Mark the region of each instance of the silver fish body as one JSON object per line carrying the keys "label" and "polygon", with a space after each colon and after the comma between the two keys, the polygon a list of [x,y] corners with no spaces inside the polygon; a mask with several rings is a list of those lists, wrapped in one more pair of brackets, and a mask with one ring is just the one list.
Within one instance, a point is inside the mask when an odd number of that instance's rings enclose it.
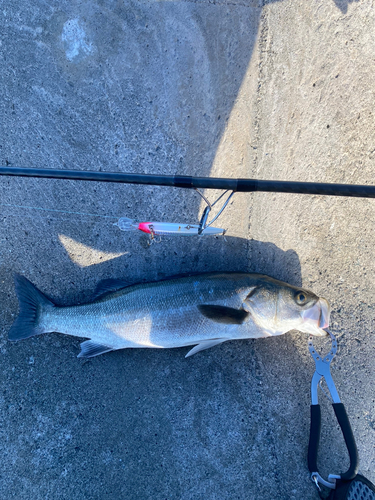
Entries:
{"label": "silver fish body", "polygon": [[306,290],[292,286],[264,275],[245,273],[210,273],[128,286],[124,281],[106,280],[99,284],[96,297],[91,303],[65,307],[57,307],[23,276],[15,276],[16,289],[20,304],[20,313],[9,333],[9,340],[17,340],[41,333],[56,332],[91,339],[82,343],[80,357],[91,357],[108,351],[126,348],[168,348],[196,345],[188,354],[189,355],[228,340],[256,338],[282,334],[294,329],[317,335],[325,335],[323,328],[329,327],[329,305],[327,301]]}

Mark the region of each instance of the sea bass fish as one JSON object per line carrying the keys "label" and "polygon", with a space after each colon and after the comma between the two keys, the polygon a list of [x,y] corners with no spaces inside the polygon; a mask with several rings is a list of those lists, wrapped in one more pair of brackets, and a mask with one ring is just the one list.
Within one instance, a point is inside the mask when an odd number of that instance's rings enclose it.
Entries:
{"label": "sea bass fish", "polygon": [[327,301],[306,290],[288,284],[264,275],[247,273],[223,273],[217,272],[130,285],[122,280],[105,280],[98,285],[92,303],[63,307],[57,306],[23,276],[16,274],[15,281],[20,311],[9,333],[9,340],[14,341],[49,332],[57,332],[90,339],[82,343],[78,357],[87,358],[111,351],[126,348],[170,348],[195,345],[185,357],[229,340],[256,338],[280,335],[294,329],[314,335],[327,335],[323,329],[329,326],[330,307]]}

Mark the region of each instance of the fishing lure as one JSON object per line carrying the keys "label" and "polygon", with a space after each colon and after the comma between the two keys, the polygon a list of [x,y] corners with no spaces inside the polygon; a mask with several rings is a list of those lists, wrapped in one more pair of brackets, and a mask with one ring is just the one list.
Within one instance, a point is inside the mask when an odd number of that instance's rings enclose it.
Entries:
{"label": "fishing lure", "polygon": [[231,192],[222,207],[214,218],[208,224],[207,222],[209,214],[212,208],[228,191],[225,191],[212,205],[205,196],[201,192],[195,189],[207,204],[207,206],[204,210],[201,218],[199,224],[174,223],[164,222],[140,222],[124,217],[120,218],[117,223],[113,223],[124,231],[128,231],[139,230],[150,235],[151,242],[155,240],[155,236],[170,235],[198,236],[207,235],[225,235],[226,229],[213,227],[211,225],[221,214],[229,202],[234,193],[235,192]]}
{"label": "fishing lure", "polygon": [[[178,234],[188,236],[194,235],[195,236],[199,235],[199,225],[159,222],[138,222],[130,218],[122,217],[114,225],[118,226],[121,230],[126,231],[139,230],[150,235],[153,240],[155,236],[170,235],[174,235]],[[212,227],[207,227],[202,235],[225,235],[225,229]]]}

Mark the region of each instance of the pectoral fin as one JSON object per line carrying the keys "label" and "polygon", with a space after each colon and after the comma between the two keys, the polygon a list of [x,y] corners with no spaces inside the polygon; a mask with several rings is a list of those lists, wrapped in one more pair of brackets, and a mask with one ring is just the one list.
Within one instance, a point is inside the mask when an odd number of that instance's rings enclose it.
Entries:
{"label": "pectoral fin", "polygon": [[88,358],[96,356],[113,350],[112,348],[104,345],[98,344],[92,341],[92,340],[88,340],[80,344],[81,348],[81,352],[78,354],[78,358]]}
{"label": "pectoral fin", "polygon": [[212,340],[204,341],[200,343],[193,348],[186,354],[185,358],[189,357],[198,352],[209,348],[219,344],[228,340],[230,339],[214,339]]}
{"label": "pectoral fin", "polygon": [[228,307],[216,305],[198,305],[198,308],[201,314],[215,322],[229,324],[242,324],[245,320],[249,313],[242,309],[236,309]]}

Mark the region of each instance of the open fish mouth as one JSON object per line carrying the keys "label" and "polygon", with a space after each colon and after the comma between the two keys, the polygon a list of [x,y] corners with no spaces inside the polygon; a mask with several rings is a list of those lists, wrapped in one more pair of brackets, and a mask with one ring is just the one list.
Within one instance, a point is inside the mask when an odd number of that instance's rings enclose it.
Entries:
{"label": "open fish mouth", "polygon": [[313,307],[303,312],[302,317],[303,322],[301,328],[302,331],[315,335],[324,336],[328,335],[324,329],[329,327],[330,313],[330,306],[327,300],[323,298],[319,298],[319,299]]}

